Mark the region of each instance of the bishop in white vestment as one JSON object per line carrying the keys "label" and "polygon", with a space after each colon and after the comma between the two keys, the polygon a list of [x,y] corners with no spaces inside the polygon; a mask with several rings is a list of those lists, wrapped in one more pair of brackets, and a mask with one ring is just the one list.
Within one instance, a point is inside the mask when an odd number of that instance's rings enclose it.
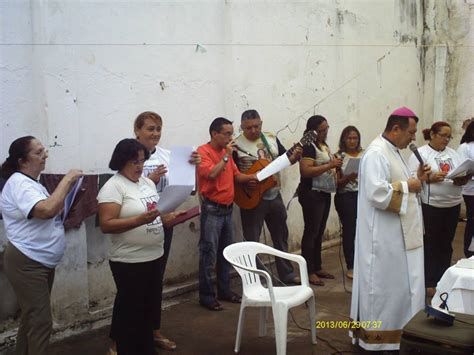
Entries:
{"label": "bishop in white vestment", "polygon": [[352,293],[351,312],[352,328],[350,335],[363,349],[376,351],[385,350],[398,350],[403,326],[420,310],[424,307],[425,299],[423,249],[423,225],[421,208],[417,194],[421,189],[421,184],[429,172],[429,166],[420,166],[417,176],[413,176],[400,152],[414,139],[418,119],[412,111],[404,107],[394,111],[389,118],[385,131],[370,144],[362,159],[359,174],[358,216],[355,249],[354,279]]}

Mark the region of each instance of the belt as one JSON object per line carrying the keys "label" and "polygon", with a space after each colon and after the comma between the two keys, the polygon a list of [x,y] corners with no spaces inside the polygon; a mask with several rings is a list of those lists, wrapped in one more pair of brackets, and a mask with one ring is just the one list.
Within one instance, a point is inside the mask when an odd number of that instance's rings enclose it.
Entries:
{"label": "belt", "polygon": [[213,201],[206,198],[205,197],[203,202],[220,208],[225,209],[232,209],[233,205],[233,203],[232,203],[228,205],[218,203]]}

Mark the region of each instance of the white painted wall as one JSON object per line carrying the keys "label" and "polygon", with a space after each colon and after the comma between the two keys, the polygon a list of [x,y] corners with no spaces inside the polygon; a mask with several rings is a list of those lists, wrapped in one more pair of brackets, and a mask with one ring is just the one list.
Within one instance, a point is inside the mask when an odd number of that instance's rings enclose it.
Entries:
{"label": "white painted wall", "polygon": [[[0,65],[0,158],[6,157],[10,142],[21,135],[34,134],[50,147],[47,172],[62,173],[73,167],[84,169],[88,173],[105,173],[112,150],[120,139],[132,136],[132,124],[136,115],[145,110],[157,111],[164,119],[163,146],[205,143],[208,139],[208,126],[214,117],[224,116],[234,120],[237,131],[241,112],[248,108],[256,108],[263,118],[265,130],[280,131],[279,137],[287,147],[300,138],[307,118],[315,113],[324,114],[330,123],[329,144],[335,151],[340,131],[348,124],[359,126],[365,147],[382,130],[389,114],[397,106],[408,105],[429,124],[433,106],[434,78],[434,49],[420,47],[423,38],[436,45],[441,34],[435,31],[423,32],[423,22],[442,24],[444,42],[471,43],[472,2],[424,0],[425,10],[416,0],[222,1],[97,1],[1,0],[0,5],[1,42]],[[94,310],[109,305],[114,288],[106,260],[107,241],[90,219],[79,231],[68,233],[68,253],[59,269],[54,298],[55,315],[63,325],[87,315],[87,303]],[[450,46],[448,57],[449,70],[445,76],[449,88],[443,98],[449,113],[460,120],[473,113],[468,101],[472,96],[472,47],[455,48],[456,60],[451,61],[453,52]],[[176,228],[167,274],[168,280],[183,280],[197,273],[197,245],[200,224],[190,227],[189,223]],[[303,227],[301,208],[294,200],[289,211],[292,250],[299,248]],[[299,174],[296,166],[283,173],[283,197],[287,202],[297,187]],[[328,235],[334,236],[339,227],[334,210],[328,224]],[[196,197],[190,197],[186,206],[196,205]],[[241,234],[237,212],[235,217],[237,234]],[[77,288],[88,291],[78,295]]]}

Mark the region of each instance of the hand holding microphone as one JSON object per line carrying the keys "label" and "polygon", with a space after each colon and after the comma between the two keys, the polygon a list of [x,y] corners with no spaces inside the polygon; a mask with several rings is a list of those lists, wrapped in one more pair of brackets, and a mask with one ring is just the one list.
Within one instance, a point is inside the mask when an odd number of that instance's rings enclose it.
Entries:
{"label": "hand holding microphone", "polygon": [[419,161],[420,165],[417,172],[417,176],[420,181],[427,181],[430,179],[431,169],[430,165],[424,163],[423,159],[420,154],[418,150],[416,145],[414,143],[410,143],[409,148],[413,153],[417,159]]}

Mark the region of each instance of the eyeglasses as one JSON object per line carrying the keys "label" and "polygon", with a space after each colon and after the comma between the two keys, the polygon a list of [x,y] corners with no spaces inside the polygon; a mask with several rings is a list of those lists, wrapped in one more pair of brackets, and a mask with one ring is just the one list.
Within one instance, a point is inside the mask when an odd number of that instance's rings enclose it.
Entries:
{"label": "eyeglasses", "polygon": [[35,155],[41,158],[47,155],[48,155],[48,150],[44,149],[41,149],[41,150],[34,152],[30,151],[29,153],[32,153],[30,154]]}
{"label": "eyeglasses", "polygon": [[453,139],[453,137],[451,135],[445,134],[436,133],[438,136],[444,139],[448,139],[449,141]]}
{"label": "eyeglasses", "polygon": [[131,160],[130,162],[135,166],[143,165],[145,163],[146,159],[142,159],[140,160]]}

